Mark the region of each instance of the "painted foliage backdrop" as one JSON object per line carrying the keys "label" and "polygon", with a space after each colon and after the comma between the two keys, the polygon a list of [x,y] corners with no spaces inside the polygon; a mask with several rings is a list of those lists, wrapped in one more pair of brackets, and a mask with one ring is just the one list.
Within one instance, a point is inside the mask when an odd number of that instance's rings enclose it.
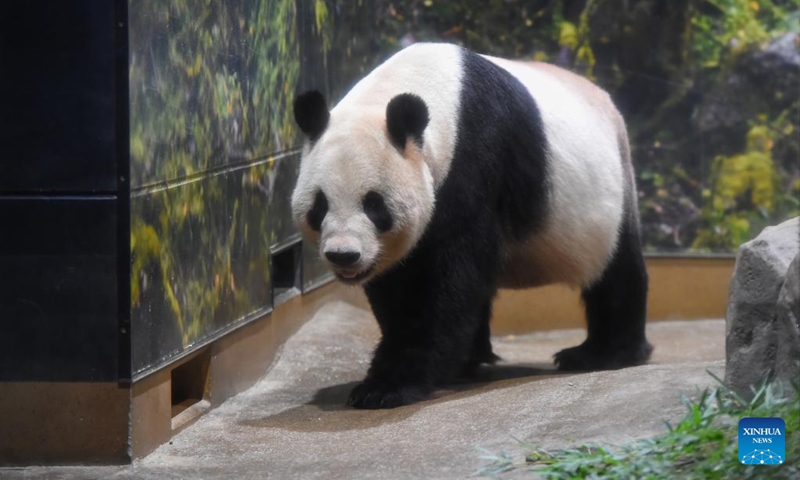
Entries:
{"label": "painted foliage backdrop", "polygon": [[[253,316],[264,314],[272,308],[269,261],[271,248],[293,240],[294,232],[288,209],[289,196],[298,170],[297,146],[299,142],[291,116],[291,102],[300,77],[323,79],[325,51],[323,29],[330,26],[323,2],[286,0],[244,0],[220,2],[200,0],[141,0],[130,4],[130,63],[132,218],[132,284],[134,373],[138,373]],[[313,281],[322,271],[310,256],[308,280]]]}

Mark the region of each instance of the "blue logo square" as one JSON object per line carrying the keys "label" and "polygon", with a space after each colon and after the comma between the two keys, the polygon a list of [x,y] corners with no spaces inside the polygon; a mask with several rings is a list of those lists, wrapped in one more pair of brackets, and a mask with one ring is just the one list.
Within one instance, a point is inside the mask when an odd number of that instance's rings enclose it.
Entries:
{"label": "blue logo square", "polygon": [[755,418],[749,417],[740,419],[738,430],[738,452],[740,463],[748,465],[780,465],[786,460],[785,443],[785,421],[780,418]]}

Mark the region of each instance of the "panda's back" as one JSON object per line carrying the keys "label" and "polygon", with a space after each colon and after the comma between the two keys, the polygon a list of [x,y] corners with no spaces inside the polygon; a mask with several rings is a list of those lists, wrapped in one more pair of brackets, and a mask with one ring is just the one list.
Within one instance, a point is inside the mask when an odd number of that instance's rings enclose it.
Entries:
{"label": "panda's back", "polygon": [[[477,55],[457,46],[446,44],[416,44],[396,54],[361,80],[331,112],[332,117],[357,115],[364,111],[384,111],[389,100],[400,93],[413,93],[422,98],[428,106],[431,120],[424,136],[425,155],[436,189],[447,179],[451,168],[460,168],[458,155],[466,155],[457,143],[475,137],[478,132],[465,131],[464,113],[481,111],[464,104],[479,96],[466,90],[494,88],[498,78],[484,78],[491,64],[503,69],[518,81],[533,101],[531,114],[541,126],[545,137],[540,148],[536,148],[525,161],[541,164],[546,172],[547,198],[531,194],[508,197],[526,203],[524,207],[536,212],[545,208],[526,238],[508,238],[502,249],[501,285],[508,287],[525,287],[558,282],[585,285],[596,279],[602,272],[614,250],[623,213],[625,185],[620,135],[624,136],[624,125],[606,93],[589,82],[569,72],[547,64],[519,62]],[[527,108],[517,97],[509,108]],[[544,190],[544,185],[533,184],[528,186],[531,191]],[[437,210],[448,203],[438,198]]]}
{"label": "panda's back", "polygon": [[534,100],[541,116],[547,140],[548,174],[550,190],[547,220],[542,229],[523,242],[508,242],[505,250],[507,267],[501,280],[506,287],[524,287],[561,282],[584,286],[596,280],[602,273],[614,251],[623,215],[626,191],[624,147],[620,142],[627,142],[624,123],[606,92],[583,78],[554,66],[536,62],[522,62],[486,57],[490,61],[508,71],[524,85]]}

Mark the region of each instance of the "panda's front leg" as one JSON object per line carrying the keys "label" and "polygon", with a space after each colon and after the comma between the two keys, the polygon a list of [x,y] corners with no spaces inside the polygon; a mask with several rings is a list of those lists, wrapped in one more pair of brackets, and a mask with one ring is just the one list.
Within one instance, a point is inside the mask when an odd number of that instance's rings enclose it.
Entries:
{"label": "panda's front leg", "polygon": [[454,265],[446,265],[447,256],[440,256],[425,268],[420,265],[418,257],[392,272],[372,282],[365,289],[383,334],[365,380],[351,392],[348,404],[354,407],[367,409],[392,408],[413,403],[428,398],[436,387],[452,380],[472,359],[473,347],[482,321],[486,303],[491,301],[493,293],[486,279],[487,273],[480,273],[469,261]]}
{"label": "panda's front leg", "polygon": [[437,353],[432,345],[427,345],[407,337],[402,339],[396,336],[384,336],[377,348],[367,376],[364,381],[355,387],[351,393],[348,402],[350,406],[367,409],[392,408],[417,402],[430,396],[436,383],[435,379],[437,371]]}

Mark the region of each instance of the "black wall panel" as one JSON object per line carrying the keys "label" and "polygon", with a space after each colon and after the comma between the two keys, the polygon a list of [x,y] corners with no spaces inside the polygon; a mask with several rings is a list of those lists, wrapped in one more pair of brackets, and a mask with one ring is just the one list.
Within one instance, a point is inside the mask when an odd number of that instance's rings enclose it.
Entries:
{"label": "black wall panel", "polygon": [[8,1],[0,3],[0,155],[0,381],[115,381],[130,378],[130,351],[127,325],[130,283],[128,197],[127,2],[79,0],[63,2]]}
{"label": "black wall panel", "polygon": [[0,192],[116,192],[117,164],[115,160],[115,29],[113,1],[81,1],[49,2],[9,1],[0,3],[0,94],[3,100],[0,109]]}
{"label": "black wall panel", "polygon": [[71,197],[1,197],[0,202],[0,224],[4,227],[0,234],[0,381],[113,381],[117,379],[118,355],[117,330],[117,253],[115,244],[117,221],[116,200],[112,198]]}

